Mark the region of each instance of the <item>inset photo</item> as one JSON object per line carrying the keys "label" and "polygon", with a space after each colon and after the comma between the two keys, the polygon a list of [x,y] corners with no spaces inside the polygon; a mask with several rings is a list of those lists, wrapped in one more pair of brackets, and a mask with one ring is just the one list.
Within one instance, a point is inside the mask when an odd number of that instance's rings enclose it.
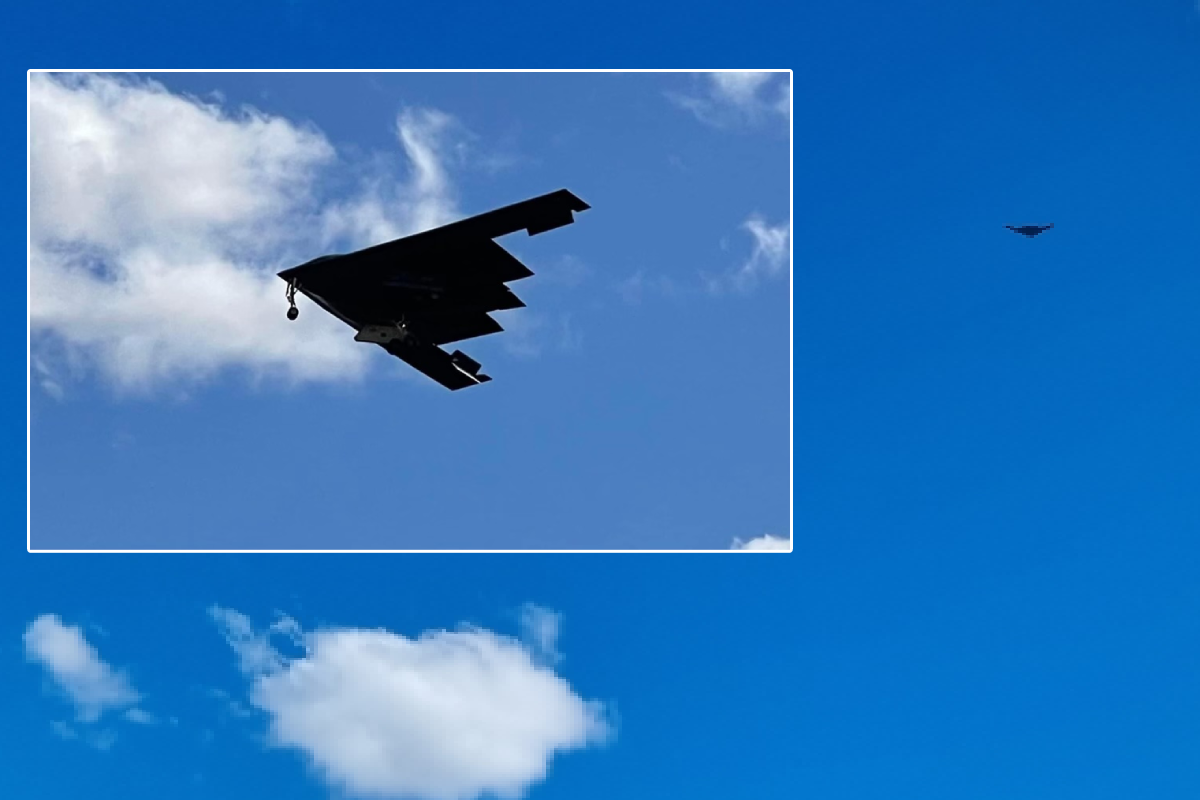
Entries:
{"label": "inset photo", "polygon": [[28,72],[29,551],[148,551],[791,552],[792,542],[792,73],[777,71]]}

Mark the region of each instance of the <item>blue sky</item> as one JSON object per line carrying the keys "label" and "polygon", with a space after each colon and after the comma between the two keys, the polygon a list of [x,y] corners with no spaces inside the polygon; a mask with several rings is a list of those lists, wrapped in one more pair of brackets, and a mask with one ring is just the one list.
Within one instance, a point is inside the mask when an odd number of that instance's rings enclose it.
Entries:
{"label": "blue sky", "polygon": [[[2,612],[1,675],[12,689],[0,744],[9,755],[0,771],[0,790],[8,797],[72,797],[96,785],[126,797],[260,797],[265,793],[312,799],[346,796],[311,765],[329,758],[347,779],[370,781],[385,760],[384,788],[411,785],[415,775],[449,791],[468,776],[482,786],[500,785],[503,775],[545,767],[545,741],[563,745],[544,780],[533,780],[528,798],[603,798],[631,790],[723,797],[745,790],[767,797],[788,797],[795,776],[790,733],[799,699],[785,692],[786,672],[802,646],[783,634],[792,616],[786,556],[740,558],[699,555],[621,556],[451,555],[39,556]],[[279,633],[271,645],[292,662],[298,694],[255,708],[250,677],[211,613],[212,606],[247,616],[257,633],[286,616],[307,632],[333,631],[333,637],[307,655]],[[374,631],[380,645],[444,628],[475,638],[485,656],[524,651],[542,669],[456,651],[438,659],[429,641],[415,649],[423,658],[353,650],[344,628]],[[294,724],[323,704],[322,734],[295,747],[276,745],[271,723]],[[754,598],[738,602],[716,588],[744,581],[736,562],[761,562]],[[454,752],[454,742],[481,729],[503,764]],[[336,744],[352,735],[363,736],[365,763],[348,764],[336,755]],[[554,620],[548,640],[521,629],[531,604]],[[572,711],[604,726],[604,736],[568,746],[581,729]],[[91,659],[71,659],[71,627],[94,649]],[[390,717],[385,723],[361,707],[359,690]],[[304,668],[338,690],[333,694],[304,680]],[[593,704],[582,714],[562,694]],[[368,756],[372,742],[384,747],[380,760]],[[543,739],[531,738],[522,725],[543,730]],[[56,681],[48,664],[57,664],[66,679]],[[130,707],[142,712],[137,723],[124,716]],[[94,722],[79,718],[99,706]],[[507,640],[490,642],[480,629]],[[59,619],[33,625],[45,613]]]}
{"label": "blue sky", "polygon": [[[710,76],[699,74],[169,74],[130,79],[34,76],[32,97],[32,544],[41,548],[714,549],[789,531],[789,172],[788,75]],[[463,345],[495,378],[493,385],[452,395],[381,350],[352,342],[352,331],[308,303],[295,325],[284,324],[280,270],[325,252],[346,251],[566,186],[593,206],[574,225],[534,239],[518,234],[502,240],[537,273],[517,288],[530,308],[498,315],[509,332]]]}
{"label": "blue sky", "polygon": [[[884,798],[1194,798],[1200,789],[1200,593],[1196,349],[1197,158],[1200,15],[1191,3],[1060,2],[976,4],[853,2],[778,9],[747,3],[703,13],[664,5],[640,9],[639,24],[577,8],[493,18],[477,32],[425,24],[438,13],[422,6],[400,27],[354,10],[343,21],[361,40],[316,25],[296,2],[281,26],[272,12],[211,6],[190,36],[127,36],[134,15],[80,7],[52,43],[63,61],[97,62],[116,36],[148,61],[248,61],[239,52],[273,62],[412,59],[435,63],[574,63],[621,49],[636,63],[709,63],[716,41],[736,64],[787,63],[797,73],[796,470],[797,552],[786,558],[736,559],[702,556],[186,557],[34,557],[12,548],[2,562],[8,593],[2,675],[12,688],[0,788],[6,796],[73,797],[105,780],[129,796],[331,796],[297,750],[269,746],[266,711],[224,722],[195,686],[219,688],[245,703],[250,683],[208,612],[214,604],[246,614],[260,630],[285,612],[308,632],[329,626],[380,627],[404,637],[466,621],[507,634],[527,601],[562,614],[559,672],[579,697],[614,703],[616,739],[562,754],[528,796],[583,798],[621,796]],[[177,719],[178,740],[109,712],[118,738],[107,751],[57,736],[51,722],[74,719],[74,707],[51,692],[43,667],[27,659],[23,635],[45,613],[82,628],[106,662],[127,672],[146,712]],[[1055,221],[1056,229],[1031,241],[1004,230],[1003,224]],[[24,498],[14,496],[13,537],[24,534]],[[24,161],[9,164],[8,186],[20,186]],[[587,214],[561,237],[583,236]],[[18,225],[8,247],[24,256]],[[571,35],[582,14],[590,36]]]}
{"label": "blue sky", "polygon": [[[793,600],[805,657],[791,680],[803,696],[795,745],[802,761],[799,783],[812,798],[1193,797],[1200,788],[1200,543],[1200,385],[1197,301],[1200,296],[1200,107],[1200,16],[1190,3],[1075,2],[982,4],[852,2],[805,14],[798,35],[796,162],[796,503],[798,567]],[[1057,227],[1033,240],[1006,231],[1005,224],[1052,223]]]}

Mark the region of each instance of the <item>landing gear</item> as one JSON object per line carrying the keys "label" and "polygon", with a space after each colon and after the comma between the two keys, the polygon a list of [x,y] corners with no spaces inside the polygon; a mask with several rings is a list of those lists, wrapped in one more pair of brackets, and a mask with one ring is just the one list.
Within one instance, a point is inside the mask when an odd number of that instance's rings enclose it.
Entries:
{"label": "landing gear", "polygon": [[286,314],[287,318],[292,321],[296,320],[299,314],[298,309],[295,304],[296,287],[294,282],[289,282],[287,289],[286,296],[290,306]]}
{"label": "landing gear", "polygon": [[397,329],[396,339],[407,344],[411,345],[415,343],[415,341],[405,319],[402,317],[396,324],[396,331]]}

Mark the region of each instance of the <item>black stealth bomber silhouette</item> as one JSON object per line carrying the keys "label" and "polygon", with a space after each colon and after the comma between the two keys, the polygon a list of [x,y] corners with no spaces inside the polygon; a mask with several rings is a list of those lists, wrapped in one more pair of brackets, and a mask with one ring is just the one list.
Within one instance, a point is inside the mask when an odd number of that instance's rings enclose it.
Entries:
{"label": "black stealth bomber silhouette", "polygon": [[1044,231],[1054,227],[1053,223],[1045,226],[1030,225],[1015,227],[1007,224],[1005,227],[1013,231],[1031,238],[1036,236]]}
{"label": "black stealth bomber silhouette", "polygon": [[288,319],[296,320],[295,292],[300,292],[358,331],[355,341],[375,343],[450,390],[457,390],[492,380],[479,372],[481,365],[457,349],[450,355],[438,346],[504,330],[487,312],[526,306],[505,284],[534,274],[493,239],[525,228],[530,236],[573,223],[573,214],[591,207],[569,191],[563,189],[433,229],[343,255],[326,255],[279,273],[287,283]]}

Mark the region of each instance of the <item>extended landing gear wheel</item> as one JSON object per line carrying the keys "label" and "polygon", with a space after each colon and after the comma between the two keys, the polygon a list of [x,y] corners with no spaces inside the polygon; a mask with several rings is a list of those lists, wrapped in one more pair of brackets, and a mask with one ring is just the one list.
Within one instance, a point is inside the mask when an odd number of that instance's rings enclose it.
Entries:
{"label": "extended landing gear wheel", "polygon": [[297,319],[299,313],[294,300],[296,291],[296,287],[294,283],[289,283],[288,286],[286,296],[290,306],[286,314],[288,319],[289,320],[293,321]]}

